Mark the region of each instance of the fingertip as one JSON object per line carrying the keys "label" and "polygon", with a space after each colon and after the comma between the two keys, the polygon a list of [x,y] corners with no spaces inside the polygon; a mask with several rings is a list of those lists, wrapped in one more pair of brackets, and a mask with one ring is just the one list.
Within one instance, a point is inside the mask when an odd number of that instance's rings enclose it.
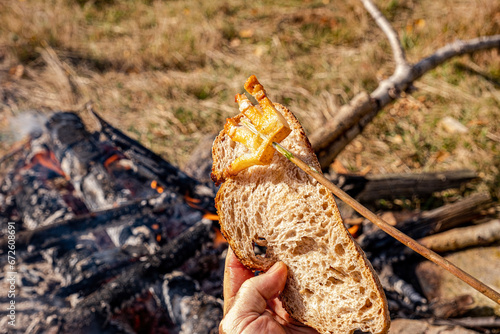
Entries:
{"label": "fingertip", "polygon": [[284,271],[286,274],[288,269],[285,263],[281,261],[278,261],[265,273],[270,274],[274,274],[278,273],[282,274],[283,273],[280,273]]}
{"label": "fingertip", "polygon": [[278,296],[283,290],[285,286],[287,278],[287,266],[283,262],[279,261],[274,264],[267,272],[252,279],[253,283],[253,286],[265,300],[269,300]]}
{"label": "fingertip", "polygon": [[225,266],[223,287],[224,295],[224,301],[230,302],[232,298],[236,295],[240,288],[243,283],[254,276],[253,272],[244,266],[239,260],[235,254],[229,246],[226,258]]}
{"label": "fingertip", "polygon": [[243,265],[232,249],[229,246],[228,250],[225,263],[226,271],[236,271],[246,276],[252,277],[253,276],[253,272],[249,269]]}

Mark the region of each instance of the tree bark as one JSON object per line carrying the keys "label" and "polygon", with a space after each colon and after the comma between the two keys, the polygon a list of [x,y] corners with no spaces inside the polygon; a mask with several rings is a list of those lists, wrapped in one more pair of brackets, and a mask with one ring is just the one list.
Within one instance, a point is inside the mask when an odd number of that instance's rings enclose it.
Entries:
{"label": "tree bark", "polygon": [[477,178],[477,174],[473,171],[469,170],[458,170],[456,171],[450,171],[431,173],[407,174],[390,174],[361,176],[345,174],[338,174],[336,178],[336,183],[346,192],[361,202],[367,203],[382,199],[411,198],[415,196],[422,197],[429,196],[436,192],[459,187],[463,184]]}
{"label": "tree bark", "polygon": [[[493,202],[489,193],[485,192],[472,195],[455,203],[446,205],[430,211],[427,211],[416,217],[397,224],[397,229],[415,239],[424,237],[430,234],[435,234],[458,226],[473,220],[484,215],[483,210],[491,206]],[[398,243],[392,237],[388,236],[381,230],[375,230],[370,233],[365,233],[363,239],[359,240],[360,244],[365,251],[370,251],[387,253],[396,252],[400,250],[392,247]]]}
{"label": "tree bark", "polygon": [[457,228],[420,239],[419,242],[426,247],[431,249],[436,252],[443,252],[454,251],[474,246],[484,246],[496,242],[500,240],[500,220],[496,219],[487,223],[461,228]]}

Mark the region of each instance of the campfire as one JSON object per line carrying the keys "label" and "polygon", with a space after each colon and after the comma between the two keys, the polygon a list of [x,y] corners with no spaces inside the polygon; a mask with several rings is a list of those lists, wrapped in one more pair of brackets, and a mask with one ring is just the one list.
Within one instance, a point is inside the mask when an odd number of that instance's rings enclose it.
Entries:
{"label": "campfire", "polygon": [[[15,254],[13,263],[8,260],[9,228],[2,228],[0,251],[5,285],[9,291],[8,272],[15,274],[15,299],[2,296],[1,303],[4,310],[15,300],[14,322],[18,332],[30,333],[216,333],[222,316],[222,282],[227,244],[219,232],[214,203],[216,188],[211,182],[190,176],[109,124],[89,108],[99,125],[99,131],[90,132],[76,113],[56,112],[1,160],[0,208],[3,227],[12,226],[15,231]],[[482,332],[494,332],[500,325],[492,312],[479,314],[472,295],[464,294],[448,299],[438,292],[442,273],[354,212],[340,201],[339,206],[350,231],[365,251],[380,277],[388,298],[392,318],[425,318],[441,325],[466,327]],[[452,203],[424,211],[397,211],[385,213],[384,219],[437,252],[450,253],[461,249],[494,244],[500,240],[500,221],[492,219],[496,214],[493,201],[488,193],[478,193]],[[370,207],[380,200],[389,201],[415,197],[428,198],[434,193],[461,187],[478,177],[472,170],[412,175],[387,175],[372,177],[335,173],[327,176],[349,194]],[[9,328],[10,317],[0,319],[1,328]],[[198,161],[200,171],[211,161]]]}
{"label": "campfire", "polygon": [[[3,161],[5,165],[0,197],[3,223],[14,222],[16,231],[15,255],[16,281],[16,328],[32,333],[81,331],[143,333],[163,333],[215,331],[222,315],[221,284],[226,243],[220,242],[213,202],[214,188],[211,183],[204,184],[192,178],[107,123],[96,114],[101,130],[90,134],[76,113],[54,113],[26,142]],[[2,265],[6,265],[7,237],[2,234]]]}

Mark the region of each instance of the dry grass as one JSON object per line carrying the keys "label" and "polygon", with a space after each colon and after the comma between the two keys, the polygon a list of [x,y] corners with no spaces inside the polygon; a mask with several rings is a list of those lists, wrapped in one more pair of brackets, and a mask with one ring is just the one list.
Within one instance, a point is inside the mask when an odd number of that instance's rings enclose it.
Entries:
{"label": "dry grass", "polygon": [[[338,107],[362,90],[373,90],[380,79],[389,76],[393,68],[389,44],[358,1],[290,1],[284,6],[281,1],[195,1],[32,0],[0,2],[0,103],[1,151],[7,151],[15,138],[8,131],[12,117],[26,110],[80,110],[86,101],[92,100],[97,111],[113,124],[169,160],[182,166],[195,146],[207,135],[219,131],[225,118],[237,112],[233,95],[242,91],[242,84],[249,75],[256,74],[267,88],[273,100],[287,105],[294,111],[309,133],[333,115]],[[340,163],[355,172],[370,169],[372,173],[439,170],[470,167],[481,173],[488,188],[499,194],[500,134],[500,62],[499,49],[455,59],[426,75],[416,85],[418,90],[389,106],[339,158]],[[403,41],[411,63],[453,40],[500,33],[500,6],[498,1],[447,0],[438,2],[430,0],[415,1],[379,0],[377,4],[394,24]],[[470,129],[466,135],[449,134],[438,126],[444,116],[452,116]]]}

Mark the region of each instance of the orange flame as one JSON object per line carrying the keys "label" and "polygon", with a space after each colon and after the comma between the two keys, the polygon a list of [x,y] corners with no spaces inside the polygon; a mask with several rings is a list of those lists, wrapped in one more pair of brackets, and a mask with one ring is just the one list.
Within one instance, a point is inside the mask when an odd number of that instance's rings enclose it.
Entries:
{"label": "orange flame", "polygon": [[214,228],[215,232],[214,245],[214,247],[219,247],[220,245],[227,244],[227,241],[221,232],[218,228]]}
{"label": "orange flame", "polygon": [[52,151],[45,151],[35,154],[32,158],[30,164],[23,168],[28,169],[38,164],[47,168],[59,174],[67,179],[69,179],[61,168],[61,167],[54,154]]}
{"label": "orange flame", "polygon": [[185,194],[184,198],[186,199],[188,205],[194,208],[198,208],[197,204],[201,203],[201,200],[199,199],[194,198],[189,196],[190,195]]}
{"label": "orange flame", "polygon": [[207,212],[207,213],[204,214],[203,217],[204,218],[215,221],[219,221],[219,216],[215,214]]}
{"label": "orange flame", "polygon": [[120,159],[121,158],[118,154],[114,154],[105,160],[104,164],[103,164],[106,169],[108,169],[111,164],[116,161]]}
{"label": "orange flame", "polygon": [[219,216],[210,212],[203,208],[198,205],[202,202],[201,199],[194,198],[190,196],[186,193],[184,196],[184,200],[185,199],[187,204],[192,208],[199,210],[201,210],[205,212],[203,216],[203,218],[204,218],[215,221],[219,221]]}
{"label": "orange flame", "polygon": [[360,225],[353,225],[352,227],[348,228],[349,233],[353,236],[351,237],[357,238],[359,236],[360,232]]}

